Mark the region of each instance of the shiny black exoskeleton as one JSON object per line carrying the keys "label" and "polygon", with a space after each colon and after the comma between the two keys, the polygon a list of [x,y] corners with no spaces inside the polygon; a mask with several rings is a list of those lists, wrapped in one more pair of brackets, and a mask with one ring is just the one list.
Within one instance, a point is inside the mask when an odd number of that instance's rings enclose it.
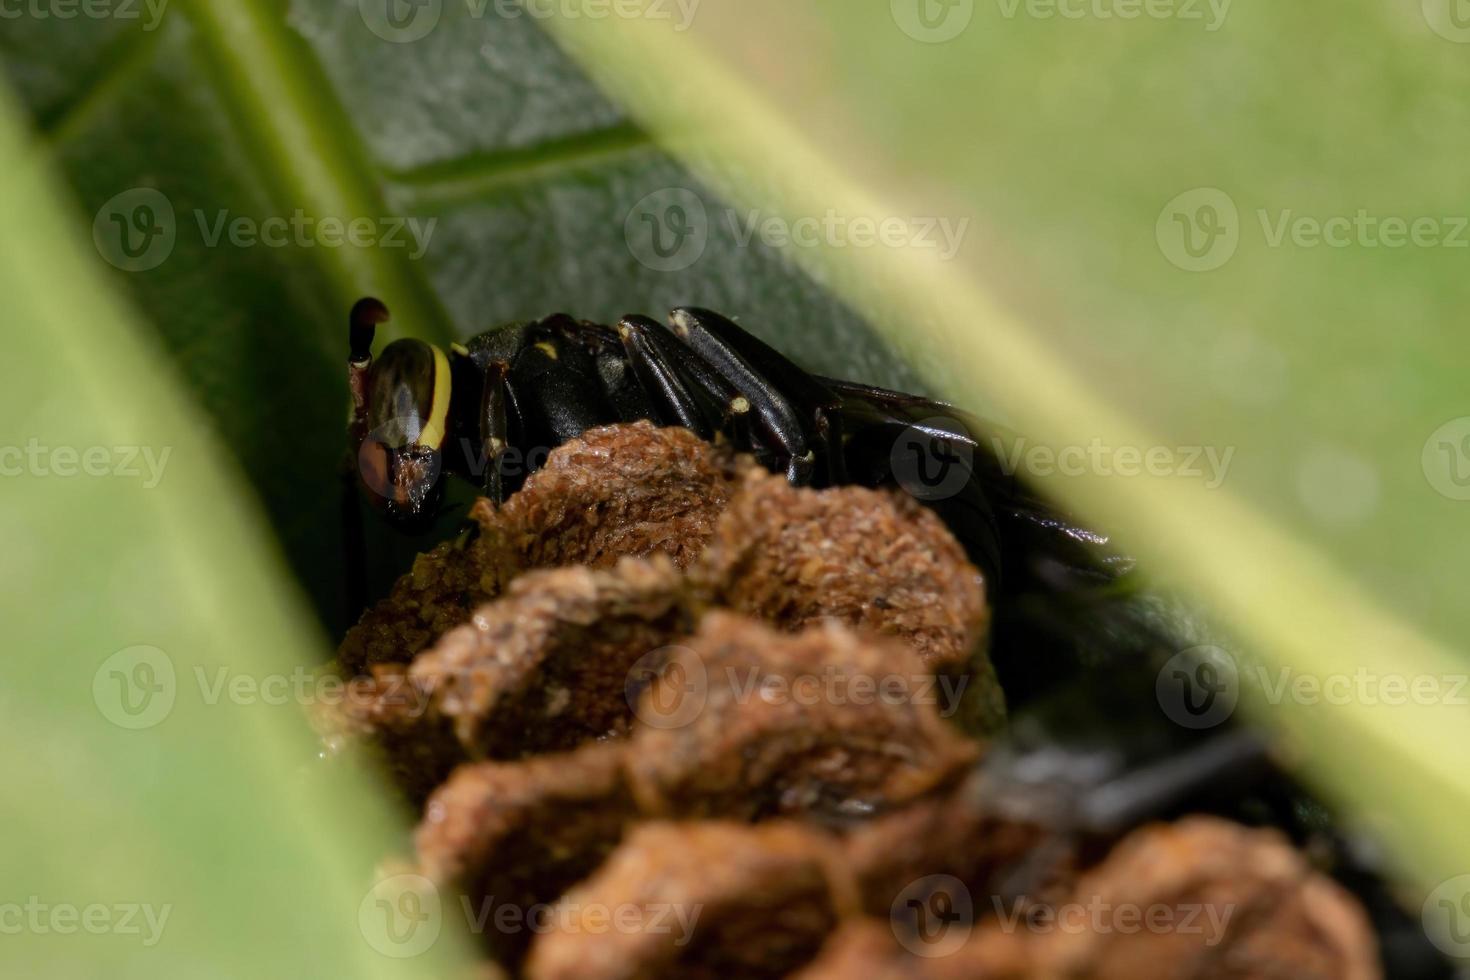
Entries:
{"label": "shiny black exoskeleton", "polygon": [[1105,552],[1106,539],[1080,528],[1025,491],[980,443],[980,424],[951,405],[908,394],[810,374],[724,316],[699,308],[675,309],[667,327],[641,315],[624,317],[615,328],[556,314],[537,322],[512,324],[482,333],[446,352],[418,339],[395,340],[374,360],[371,349],[375,326],[389,317],[384,304],[364,298],[351,311],[349,375],[353,397],[352,440],[362,481],[391,522],[410,529],[431,520],[440,509],[446,473],[472,480],[497,502],[515,490],[551,449],[595,426],[640,420],[685,427],[706,440],[724,439],[797,485],[902,485],[938,512],[985,573],[991,589],[1020,585],[1040,575],[1108,581],[1125,563]]}

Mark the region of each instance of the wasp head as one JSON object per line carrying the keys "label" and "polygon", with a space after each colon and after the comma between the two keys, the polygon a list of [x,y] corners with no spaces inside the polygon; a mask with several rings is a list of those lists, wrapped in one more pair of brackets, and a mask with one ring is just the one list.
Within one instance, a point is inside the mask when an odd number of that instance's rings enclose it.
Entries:
{"label": "wasp head", "polygon": [[372,365],[367,384],[367,429],[358,449],[358,470],[370,499],[394,525],[408,531],[421,530],[435,519],[443,499],[443,452],[447,434],[451,384],[450,371],[444,352],[422,341],[405,339],[391,342]]}

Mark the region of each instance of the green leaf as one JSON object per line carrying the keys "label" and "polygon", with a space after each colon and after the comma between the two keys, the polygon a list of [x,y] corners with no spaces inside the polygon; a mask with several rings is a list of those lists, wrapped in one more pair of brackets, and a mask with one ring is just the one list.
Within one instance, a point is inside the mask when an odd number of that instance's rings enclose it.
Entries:
{"label": "green leaf", "polygon": [[[4,471],[0,525],[6,544],[0,607],[7,633],[7,682],[0,697],[0,733],[7,747],[7,783],[0,810],[10,841],[0,860],[7,909],[3,972],[11,976],[112,976],[400,975],[399,962],[375,951],[370,892],[379,858],[401,848],[400,815],[389,813],[362,773],[322,764],[301,707],[336,696],[309,683],[302,667],[321,659],[327,643],[292,589],[264,520],[151,336],[111,294],[87,241],[60,205],[45,153],[19,135],[9,98],[0,101],[0,159],[5,161],[0,295],[7,380],[0,394],[0,442]],[[445,935],[428,956],[444,965],[458,950],[454,935]]]}

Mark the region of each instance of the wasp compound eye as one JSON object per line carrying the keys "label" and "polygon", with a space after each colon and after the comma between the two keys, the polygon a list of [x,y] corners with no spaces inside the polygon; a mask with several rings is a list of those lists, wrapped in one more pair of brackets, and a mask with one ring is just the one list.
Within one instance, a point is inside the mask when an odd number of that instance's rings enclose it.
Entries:
{"label": "wasp compound eye", "polygon": [[358,470],[362,484],[368,491],[369,500],[394,523],[403,526],[428,522],[436,514],[442,494],[443,465],[441,451],[416,443],[415,436],[420,432],[415,419],[394,418],[370,432],[361,445],[358,454]]}
{"label": "wasp compound eye", "polygon": [[452,378],[448,360],[440,349],[422,341],[407,339],[393,342],[384,349],[372,368],[368,396],[368,421],[371,429],[397,444],[414,443],[439,450],[445,436],[451,396]]}

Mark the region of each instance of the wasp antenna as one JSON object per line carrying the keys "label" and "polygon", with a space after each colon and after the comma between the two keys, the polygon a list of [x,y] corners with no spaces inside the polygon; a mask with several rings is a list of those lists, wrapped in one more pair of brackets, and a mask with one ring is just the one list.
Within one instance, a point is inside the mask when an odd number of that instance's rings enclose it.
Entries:
{"label": "wasp antenna", "polygon": [[349,315],[349,325],[350,361],[355,362],[365,362],[371,359],[371,349],[377,324],[387,323],[391,316],[386,306],[378,299],[371,297],[364,297],[355,303]]}

